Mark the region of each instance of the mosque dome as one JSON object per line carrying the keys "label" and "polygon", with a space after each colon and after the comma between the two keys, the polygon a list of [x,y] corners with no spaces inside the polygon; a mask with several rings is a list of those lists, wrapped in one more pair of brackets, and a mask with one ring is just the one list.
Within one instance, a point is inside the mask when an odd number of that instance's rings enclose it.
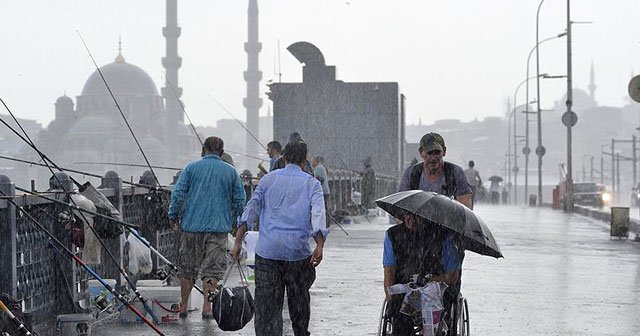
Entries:
{"label": "mosque dome", "polygon": [[[114,62],[99,68],[105,78],[114,95],[131,95],[158,96],[158,91],[155,84],[149,75],[142,69],[134,65],[125,62],[124,57],[119,53]],[[108,95],[107,89],[97,69],[87,80],[82,91],[82,96],[101,95]]]}
{"label": "mosque dome", "polygon": [[74,104],[72,99],[65,94],[57,99],[55,104],[58,106],[68,105],[72,105]]}
{"label": "mosque dome", "polygon": [[[572,109],[575,111],[580,111],[599,106],[597,103],[590,95],[590,94],[583,90],[578,88],[573,88],[573,102]],[[565,109],[566,104],[567,94],[565,93],[560,101],[556,101],[557,108],[561,110]]]}

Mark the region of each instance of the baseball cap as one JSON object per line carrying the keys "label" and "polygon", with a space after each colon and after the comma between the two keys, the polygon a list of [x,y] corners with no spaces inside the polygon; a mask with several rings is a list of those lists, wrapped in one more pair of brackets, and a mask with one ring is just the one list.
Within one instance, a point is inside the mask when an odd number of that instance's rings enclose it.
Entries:
{"label": "baseball cap", "polygon": [[424,135],[420,140],[420,150],[424,150],[425,152],[429,152],[435,150],[439,150],[445,152],[446,148],[444,140],[442,136],[433,132],[431,132]]}

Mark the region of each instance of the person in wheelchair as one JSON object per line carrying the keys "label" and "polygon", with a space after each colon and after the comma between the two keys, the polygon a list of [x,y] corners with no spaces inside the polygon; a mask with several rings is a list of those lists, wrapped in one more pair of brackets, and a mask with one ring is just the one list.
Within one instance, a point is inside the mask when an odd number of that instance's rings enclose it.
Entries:
{"label": "person in wheelchair", "polygon": [[[450,328],[449,334],[455,335],[455,329],[454,316],[451,316],[452,307],[460,291],[461,266],[464,256],[464,249],[460,248],[454,233],[446,231],[436,224],[413,214],[405,214],[402,223],[394,225],[386,231],[384,239],[383,256],[384,278],[384,288],[387,304],[386,317],[392,325],[393,335],[416,335],[416,326],[410,316],[400,313],[400,308],[405,294],[389,295],[387,288],[393,285],[414,282],[411,277],[417,275],[417,282],[435,281],[445,283],[449,286],[443,295],[444,313],[443,319]],[[424,277],[431,274],[428,280]]]}

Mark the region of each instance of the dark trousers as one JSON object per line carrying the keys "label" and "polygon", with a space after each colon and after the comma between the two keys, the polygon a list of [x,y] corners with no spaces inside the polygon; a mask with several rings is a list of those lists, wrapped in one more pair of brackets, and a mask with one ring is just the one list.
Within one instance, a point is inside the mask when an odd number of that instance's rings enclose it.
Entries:
{"label": "dark trousers", "polygon": [[256,336],[283,336],[283,318],[282,314],[285,289],[287,294],[289,313],[295,336],[305,336],[310,335],[308,328],[310,316],[310,299],[309,290],[315,279],[315,269],[308,258],[298,261],[290,262],[263,258],[256,254],[255,259],[255,281],[256,285],[255,294],[255,318],[254,323]]}
{"label": "dark trousers", "polygon": [[472,192],[471,204],[471,208],[472,210],[474,205],[476,202],[477,198],[477,186],[474,186],[470,185]]}

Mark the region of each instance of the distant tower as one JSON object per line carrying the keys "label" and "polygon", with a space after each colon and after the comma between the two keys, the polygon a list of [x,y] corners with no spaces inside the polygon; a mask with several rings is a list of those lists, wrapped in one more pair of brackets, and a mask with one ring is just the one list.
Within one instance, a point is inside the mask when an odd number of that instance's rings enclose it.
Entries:
{"label": "distant tower", "polygon": [[593,62],[591,62],[590,73],[590,83],[588,87],[590,97],[595,103],[595,92],[596,88],[595,79],[595,74]]}
{"label": "distant tower", "polygon": [[178,55],[178,39],[181,34],[181,29],[177,23],[177,0],[166,0],[166,25],[163,29],[163,35],[166,39],[166,57],[162,57],[162,63],[165,70],[165,85],[161,90],[165,103],[165,113],[166,117],[165,128],[165,144],[170,146],[169,151],[174,153],[177,149],[177,142],[174,138],[178,131],[177,126],[183,123],[184,119],[183,113],[178,101],[182,94],[182,89],[178,85],[178,70],[181,66],[183,60]]}
{"label": "distant tower", "polygon": [[[247,71],[244,72],[244,78],[247,84],[247,96],[243,101],[246,111],[247,128],[255,137],[259,139],[259,110],[262,105],[262,100],[259,96],[259,85],[262,78],[262,73],[259,69],[259,56],[262,46],[258,39],[258,9],[257,0],[249,0],[248,11],[248,42],[245,43],[245,50],[248,55],[248,64]],[[246,153],[254,154],[262,151],[259,146],[250,134],[246,134]]]}

